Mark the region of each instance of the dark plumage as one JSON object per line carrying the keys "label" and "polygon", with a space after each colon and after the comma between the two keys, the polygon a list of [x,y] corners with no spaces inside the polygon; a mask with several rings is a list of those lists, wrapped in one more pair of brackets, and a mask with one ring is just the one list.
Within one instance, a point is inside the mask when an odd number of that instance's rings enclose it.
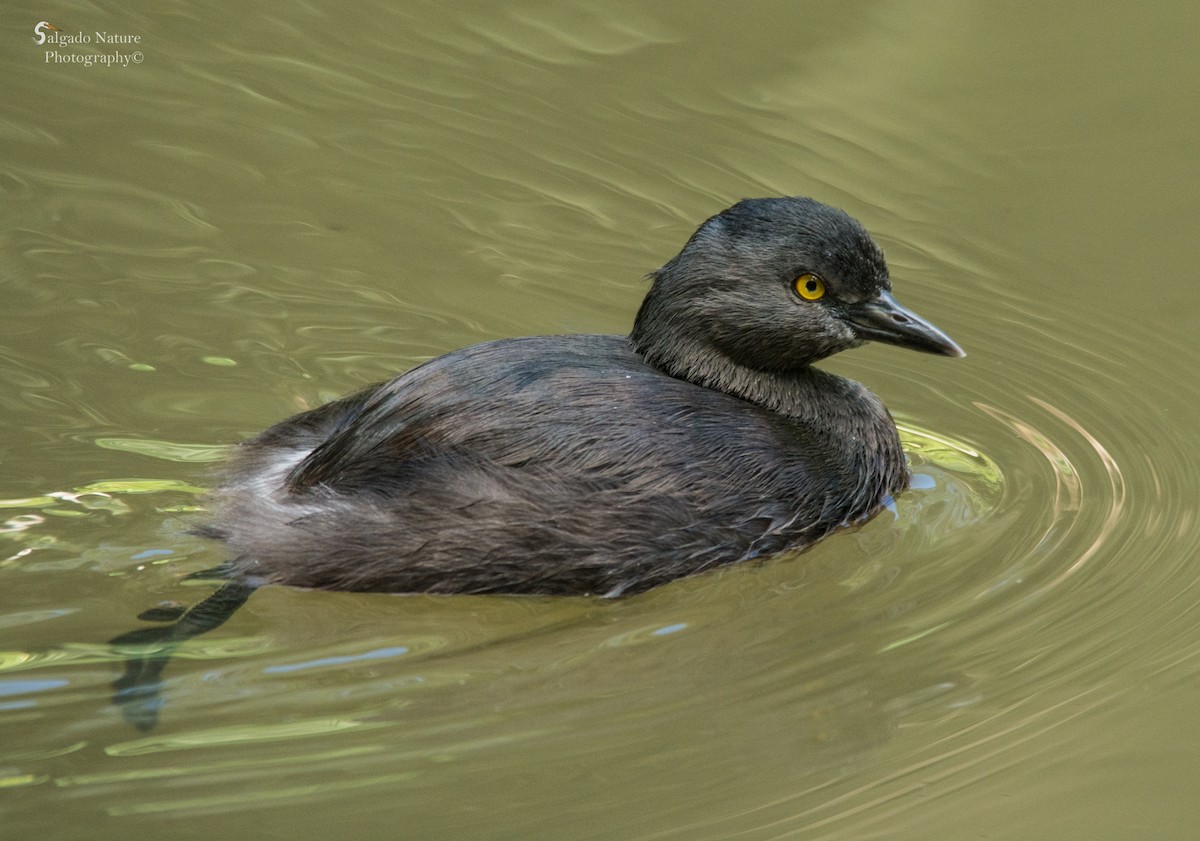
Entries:
{"label": "dark plumage", "polygon": [[894,424],[881,402],[860,384],[811,367],[813,362],[871,339],[952,356],[963,353],[946,335],[895,303],[883,255],[858,223],[842,212],[805,198],[745,200],[705,222],[677,256],[655,274],[630,336],[574,335],[499,340],[456,350],[391,380],[280,423],[240,446],[214,494],[211,534],[224,540],[236,555],[229,570],[242,580],[359,591],[621,595],[715,567],[807,545],[840,526],[864,519],[907,485],[907,470]]}

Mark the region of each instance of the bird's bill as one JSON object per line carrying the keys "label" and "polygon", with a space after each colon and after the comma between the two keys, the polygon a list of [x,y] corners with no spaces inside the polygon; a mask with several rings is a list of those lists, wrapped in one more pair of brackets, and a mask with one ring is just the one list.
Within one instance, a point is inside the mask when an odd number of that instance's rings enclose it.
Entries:
{"label": "bird's bill", "polygon": [[891,293],[885,290],[880,292],[874,299],[849,307],[845,318],[854,328],[859,337],[865,340],[882,342],[915,350],[953,357],[962,357],[966,354],[948,335],[895,300]]}

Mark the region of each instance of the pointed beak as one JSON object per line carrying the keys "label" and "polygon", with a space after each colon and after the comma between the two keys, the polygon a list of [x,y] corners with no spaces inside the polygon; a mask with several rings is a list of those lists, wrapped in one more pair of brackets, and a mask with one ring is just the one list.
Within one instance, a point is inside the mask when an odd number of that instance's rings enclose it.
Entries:
{"label": "pointed beak", "polygon": [[962,357],[966,354],[957,344],[938,328],[898,303],[889,291],[883,291],[874,299],[848,307],[845,317],[862,340],[883,342],[915,350],[953,357]]}

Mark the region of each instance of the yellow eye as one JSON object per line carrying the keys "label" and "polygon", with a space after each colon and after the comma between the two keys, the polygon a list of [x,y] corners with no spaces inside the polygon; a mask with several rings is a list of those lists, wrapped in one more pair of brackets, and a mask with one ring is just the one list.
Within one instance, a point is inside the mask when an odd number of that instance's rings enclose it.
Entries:
{"label": "yellow eye", "polygon": [[826,287],[824,282],[816,275],[810,273],[806,273],[799,276],[795,282],[795,291],[802,298],[809,301],[815,301],[823,297],[826,292]]}

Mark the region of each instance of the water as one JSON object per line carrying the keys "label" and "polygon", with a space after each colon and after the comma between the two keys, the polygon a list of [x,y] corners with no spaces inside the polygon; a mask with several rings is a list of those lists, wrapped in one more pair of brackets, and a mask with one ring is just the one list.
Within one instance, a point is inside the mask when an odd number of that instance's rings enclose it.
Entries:
{"label": "water", "polygon": [[[465,4],[263,7],[62,4],[13,12],[0,61],[0,279],[6,316],[0,342],[0,418],[4,427],[0,522],[0,814],[11,837],[96,838],[343,834],[369,838],[1190,838],[1196,826],[1200,665],[1196,340],[1200,316],[1189,245],[1200,222],[1195,49],[1200,20],[1185,3],[1083,12],[1037,5],[768,3],[753,4]],[[866,382],[892,407],[913,460],[916,486],[878,519],[800,554],[685,581],[627,600],[395,597],[262,589],[223,627],[184,645],[167,667],[158,727],[139,732],[108,701],[123,655],[104,641],[142,625],[135,616],[158,603],[195,604],[213,588],[182,576],[220,563],[220,550],[186,533],[221,448],[287,415],[466,343],[517,334],[627,331],[649,272],[675,253],[697,222],[744,195],[811,194],[857,215],[887,250],[900,298],[949,332],[971,355],[955,362],[876,346],[831,359],[827,367]],[[49,63],[31,33],[42,18],[69,32],[140,34],[141,63],[112,67]]]}

